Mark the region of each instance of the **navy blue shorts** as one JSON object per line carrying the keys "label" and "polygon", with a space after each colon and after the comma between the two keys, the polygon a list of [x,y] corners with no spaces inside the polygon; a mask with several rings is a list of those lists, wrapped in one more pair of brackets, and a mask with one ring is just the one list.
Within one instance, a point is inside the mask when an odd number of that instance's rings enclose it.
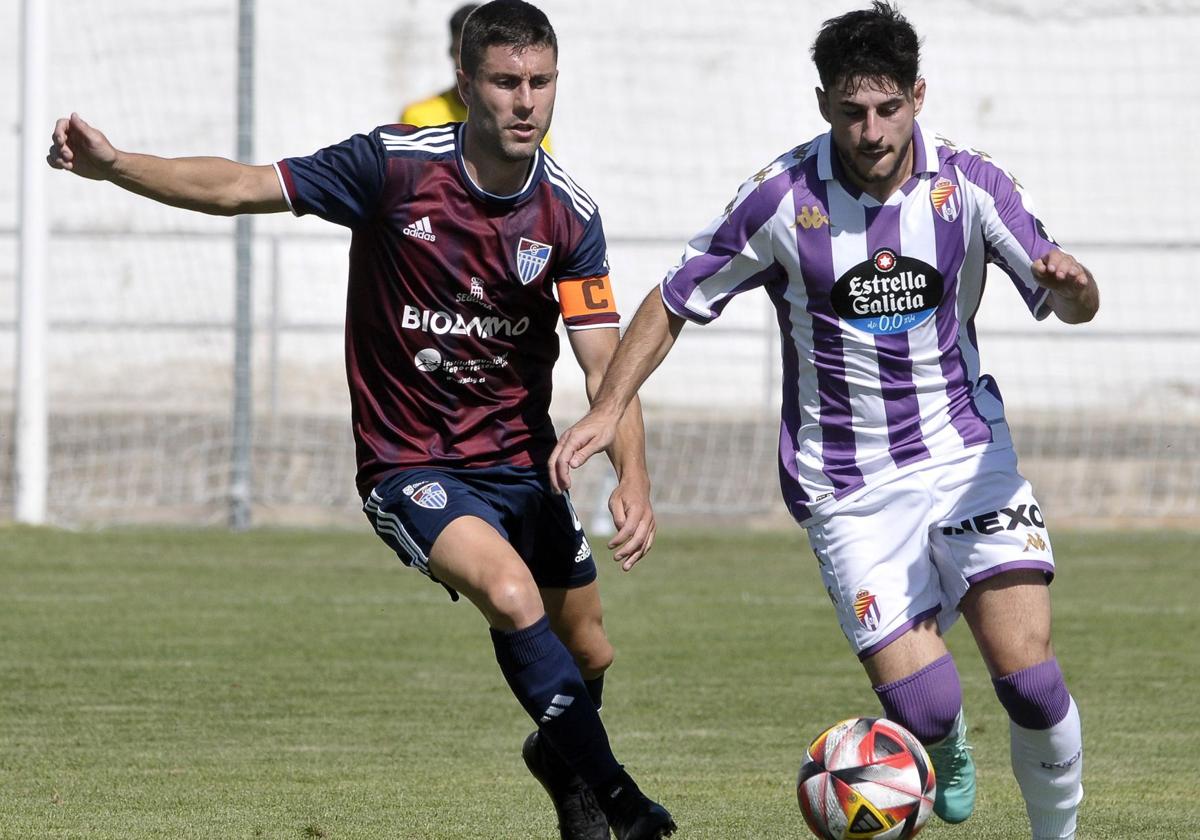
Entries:
{"label": "navy blue shorts", "polygon": [[591,549],[568,495],[553,493],[546,472],[530,467],[507,466],[471,469],[449,468],[414,468],[388,477],[370,493],[363,508],[378,535],[398,556],[402,562],[433,578],[428,565],[429,554],[439,534],[456,518],[473,515],[491,524],[514,548],[528,566],[537,585],[546,588],[576,588],[594,581],[597,575]]}

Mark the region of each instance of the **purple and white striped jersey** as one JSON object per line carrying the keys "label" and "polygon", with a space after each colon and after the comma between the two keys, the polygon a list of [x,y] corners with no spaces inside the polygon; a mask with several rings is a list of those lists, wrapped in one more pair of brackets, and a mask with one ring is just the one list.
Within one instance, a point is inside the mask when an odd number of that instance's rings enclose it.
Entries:
{"label": "purple and white striped jersey", "polygon": [[781,485],[790,511],[800,523],[835,510],[845,499],[906,472],[980,451],[1011,446],[1000,393],[992,378],[981,374],[974,319],[984,286],[986,263],[996,263],[1010,276],[1030,311],[1040,320],[1049,314],[1048,292],[1034,282],[1030,265],[1057,247],[1033,212],[1018,183],[983,154],[928,135],[915,127],[913,177],[883,204],[857,189],[844,175],[828,133],[787,153],[748,180],[725,212],[687,245],[682,262],[665,277],[660,288],[666,306],[677,315],[702,325],[716,319],[733,296],[763,286],[776,308],[782,337],[783,389],[779,454]]}

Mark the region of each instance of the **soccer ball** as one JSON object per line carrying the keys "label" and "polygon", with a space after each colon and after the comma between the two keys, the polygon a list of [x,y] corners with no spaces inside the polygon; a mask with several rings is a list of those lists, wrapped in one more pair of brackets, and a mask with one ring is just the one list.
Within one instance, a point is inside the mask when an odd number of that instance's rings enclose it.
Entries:
{"label": "soccer ball", "polygon": [[925,824],[931,812],[936,787],[935,776],[929,757],[915,736],[888,719],[854,718],[837,723],[819,735],[810,745],[798,776],[797,793],[800,808],[811,831],[822,840],[906,840],[915,836]]}

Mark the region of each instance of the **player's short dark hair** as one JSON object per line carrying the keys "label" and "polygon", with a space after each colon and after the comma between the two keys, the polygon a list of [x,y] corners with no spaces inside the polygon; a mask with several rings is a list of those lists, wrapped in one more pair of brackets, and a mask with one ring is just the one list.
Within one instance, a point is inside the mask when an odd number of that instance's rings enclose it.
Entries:
{"label": "player's short dark hair", "polygon": [[460,55],[460,62],[463,72],[473,77],[482,61],[485,51],[492,46],[506,46],[519,53],[531,47],[549,47],[557,54],[557,40],[554,30],[547,17],[540,9],[522,0],[493,0],[482,5],[469,15],[464,25]]}
{"label": "player's short dark hair", "polygon": [[478,8],[480,4],[476,3],[469,3],[461,6],[454,11],[449,20],[449,28],[452,39],[460,37],[462,31],[465,23],[469,15]]}
{"label": "player's short dark hair", "polygon": [[913,88],[919,75],[920,40],[908,20],[889,2],[874,0],[871,9],[855,11],[825,21],[811,49],[811,54],[823,87],[827,92],[838,84],[853,88],[867,79],[887,79],[904,92]]}

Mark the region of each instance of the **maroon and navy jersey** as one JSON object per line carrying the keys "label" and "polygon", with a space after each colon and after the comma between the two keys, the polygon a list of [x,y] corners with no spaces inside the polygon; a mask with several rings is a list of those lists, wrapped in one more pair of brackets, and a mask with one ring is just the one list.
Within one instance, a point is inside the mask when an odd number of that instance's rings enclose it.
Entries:
{"label": "maroon and navy jersey", "polygon": [[476,467],[500,465],[541,466],[557,440],[549,416],[553,366],[560,352],[556,328],[560,313],[569,329],[612,328],[620,323],[608,279],[605,236],[595,202],[548,156],[539,149],[522,190],[507,197],[487,193],[470,178],[462,158],[462,123],[418,129],[404,125],[384,126],[306,157],[281,160],[276,167],[290,207],[297,216],[310,213],[352,229],[346,321],[346,361],[358,462],[357,485],[364,497],[385,478],[401,470],[421,466]]}

